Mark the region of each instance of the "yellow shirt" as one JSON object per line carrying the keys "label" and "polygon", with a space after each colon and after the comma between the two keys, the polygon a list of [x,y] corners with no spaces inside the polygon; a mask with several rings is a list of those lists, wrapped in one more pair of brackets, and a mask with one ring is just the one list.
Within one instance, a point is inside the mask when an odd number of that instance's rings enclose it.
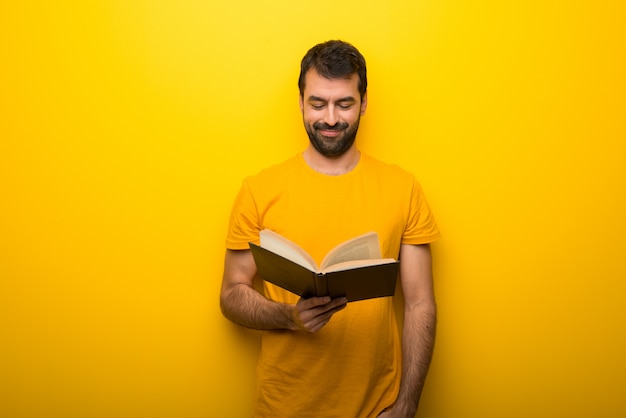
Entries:
{"label": "yellow shirt", "polygon": [[[425,244],[438,239],[439,232],[423,194],[413,175],[396,166],[386,164],[362,154],[357,166],[351,172],[337,176],[330,176],[319,173],[310,168],[300,154],[244,180],[232,212],[227,240],[227,249],[249,249],[248,242],[259,242],[259,231],[266,228],[273,230],[301,246],[319,263],[328,251],[341,242],[370,231],[378,232],[383,257],[398,258],[401,244]],[[280,330],[263,332],[261,351],[257,371],[257,385],[254,417],[374,417],[395,401],[399,388],[401,368],[401,350],[392,298],[378,298],[350,303],[345,309],[337,313],[323,329],[313,334]],[[286,303],[296,303],[299,297],[264,281],[265,295],[270,299]]]}

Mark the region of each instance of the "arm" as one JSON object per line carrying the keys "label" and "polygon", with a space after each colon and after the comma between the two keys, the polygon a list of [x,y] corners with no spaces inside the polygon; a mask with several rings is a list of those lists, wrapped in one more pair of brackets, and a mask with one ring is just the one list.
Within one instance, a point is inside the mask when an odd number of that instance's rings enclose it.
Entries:
{"label": "arm", "polygon": [[430,245],[402,245],[400,250],[401,268],[401,282],[404,295],[404,320],[402,342],[403,369],[399,394],[395,404],[390,410],[380,415],[380,417],[398,417],[413,418],[416,412],[432,356],[435,338],[436,318],[436,306],[433,289]]}
{"label": "arm", "polygon": [[344,298],[331,300],[327,297],[320,298],[300,299],[296,305],[284,304],[267,299],[253,288],[253,281],[256,274],[256,266],[250,250],[227,250],[224,265],[224,272],[220,296],[220,307],[224,316],[235,323],[250,328],[262,330],[277,329],[299,330],[314,332],[322,328],[330,319],[334,313],[345,307],[346,302]]}

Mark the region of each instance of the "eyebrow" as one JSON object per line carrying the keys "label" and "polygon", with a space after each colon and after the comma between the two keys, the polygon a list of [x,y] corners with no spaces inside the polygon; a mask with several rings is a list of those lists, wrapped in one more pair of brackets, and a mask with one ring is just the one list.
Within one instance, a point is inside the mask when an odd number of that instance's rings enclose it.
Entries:
{"label": "eyebrow", "polygon": [[[336,103],[347,102],[356,102],[355,98],[351,96],[346,96],[335,101]],[[316,96],[313,95],[308,97],[308,101],[312,101],[327,102],[327,100],[323,98]]]}

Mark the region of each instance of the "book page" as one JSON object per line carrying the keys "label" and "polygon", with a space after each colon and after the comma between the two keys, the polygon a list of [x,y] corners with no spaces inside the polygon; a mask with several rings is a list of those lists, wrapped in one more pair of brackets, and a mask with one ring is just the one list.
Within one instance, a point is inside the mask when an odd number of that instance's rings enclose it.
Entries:
{"label": "book page", "polygon": [[368,259],[354,260],[337,263],[331,265],[325,269],[322,269],[323,273],[328,273],[352,269],[362,267],[385,264],[393,263],[397,260],[389,258],[384,259]]}
{"label": "book page", "polygon": [[262,247],[296,263],[312,271],[316,272],[320,271],[313,258],[304,250],[296,244],[275,232],[268,229],[260,230],[260,243]]}
{"label": "book page", "polygon": [[381,254],[377,232],[370,232],[347,241],[339,245],[329,252],[322,262],[321,267],[323,270],[335,264],[356,260],[375,259],[381,259]]}

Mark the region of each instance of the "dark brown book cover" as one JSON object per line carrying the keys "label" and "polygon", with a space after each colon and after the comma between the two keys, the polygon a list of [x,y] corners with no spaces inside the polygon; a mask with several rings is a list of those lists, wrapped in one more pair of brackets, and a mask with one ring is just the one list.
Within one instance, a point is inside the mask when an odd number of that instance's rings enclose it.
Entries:
{"label": "dark brown book cover", "polygon": [[255,244],[250,242],[250,247],[257,266],[258,273],[261,278],[289,291],[305,298],[316,296],[329,296],[333,298],[345,296],[349,302],[380,297],[394,296],[399,268],[399,262],[372,265],[327,273],[317,273]]}

